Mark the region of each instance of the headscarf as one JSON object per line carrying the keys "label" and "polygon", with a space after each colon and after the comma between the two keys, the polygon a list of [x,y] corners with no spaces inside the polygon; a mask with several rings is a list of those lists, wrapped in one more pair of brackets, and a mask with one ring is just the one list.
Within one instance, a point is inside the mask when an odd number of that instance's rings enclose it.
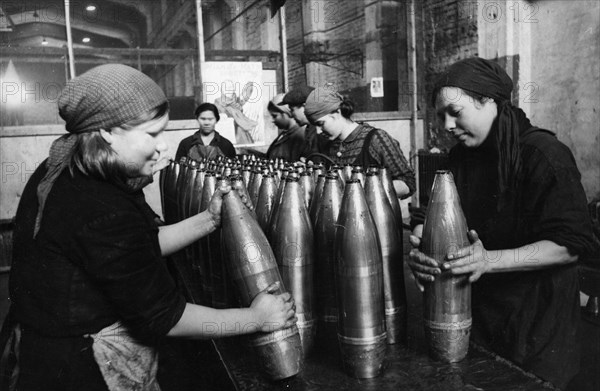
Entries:
{"label": "headscarf", "polygon": [[308,120],[312,123],[316,122],[317,120],[325,115],[329,114],[340,108],[340,106],[344,99],[340,94],[334,91],[320,87],[318,87],[308,95],[305,105],[305,114]]}
{"label": "headscarf", "polygon": [[498,208],[502,209],[513,196],[511,191],[517,187],[521,171],[521,164],[519,138],[522,133],[531,127],[531,123],[524,112],[520,108],[513,106],[510,101],[513,84],[512,80],[500,65],[490,60],[475,57],[461,60],[453,64],[440,75],[434,87],[432,98],[434,104],[440,90],[444,87],[457,87],[475,94],[494,99],[497,105],[498,111],[497,117],[492,131],[498,154],[498,189],[500,194]]}
{"label": "headscarf", "polygon": [[274,106],[275,110],[277,110],[284,113],[288,114],[288,116],[292,117],[290,106],[282,102],[286,94],[285,93],[281,93],[276,95],[275,96],[270,102],[273,108]]}
{"label": "headscarf", "polygon": [[[68,166],[73,154],[77,138],[72,135],[104,129],[108,130],[133,120],[167,102],[166,96],[157,84],[150,78],[141,72],[131,67],[119,64],[106,64],[94,68],[77,77],[70,80],[66,85],[58,99],[59,114],[66,122],[65,128],[69,133],[54,141],[51,146],[46,164],[47,172],[38,185],[37,192],[39,206],[34,231],[34,238],[39,230],[46,200],[54,183],[63,170]],[[131,185],[139,184],[141,179],[133,179]]]}
{"label": "headscarf", "polygon": [[290,106],[300,106],[305,103],[308,96],[314,89],[314,87],[304,85],[299,87],[292,89],[286,93],[281,103],[279,104],[286,104]]}
{"label": "headscarf", "polygon": [[434,105],[439,90],[444,87],[456,87],[500,101],[510,100],[513,87],[513,83],[511,79],[501,66],[494,62],[476,57],[459,60],[446,69],[438,78],[435,84],[432,96]]}

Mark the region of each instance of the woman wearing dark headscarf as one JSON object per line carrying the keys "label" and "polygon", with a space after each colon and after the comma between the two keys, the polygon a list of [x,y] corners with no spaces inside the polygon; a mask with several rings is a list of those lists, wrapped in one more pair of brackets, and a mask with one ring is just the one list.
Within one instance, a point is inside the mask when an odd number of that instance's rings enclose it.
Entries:
{"label": "woman wearing dark headscarf", "polygon": [[414,172],[405,158],[397,140],[393,139],[386,131],[371,126],[365,123],[360,124],[350,119],[355,109],[352,101],[332,90],[319,87],[312,91],[307,98],[304,109],[307,118],[317,129],[317,133],[322,137],[326,137],[331,141],[328,145],[328,157],[336,164],[349,164],[367,167],[371,164],[386,167],[392,175],[394,186],[398,197],[405,198],[411,195],[415,189],[415,179]]}
{"label": "woman wearing dark headscarf", "polygon": [[579,349],[576,338],[579,316],[579,295],[576,263],[578,256],[595,250],[598,244],[592,233],[579,171],[570,150],[549,131],[532,126],[523,111],[510,103],[512,81],[503,69],[494,62],[478,58],[471,58],[454,63],[439,79],[433,91],[433,100],[440,125],[454,136],[459,143],[450,151],[450,164],[470,231],[471,246],[449,253],[446,262],[440,265],[417,250],[422,224],[420,216],[413,217],[414,233],[409,263],[420,287],[448,269],[452,274],[469,274],[472,284],[472,334],[474,340],[561,388],[579,371]]}
{"label": "woman wearing dark headscarf", "polygon": [[289,162],[296,162],[301,156],[306,148],[305,137],[305,128],[300,126],[292,116],[289,106],[281,103],[285,94],[278,94],[270,101],[267,108],[275,124],[281,132],[268,148],[267,153],[269,159],[281,158]]}
{"label": "woman wearing dark headscarf", "polygon": [[219,111],[215,105],[211,103],[202,103],[196,109],[194,114],[200,128],[197,132],[181,141],[177,150],[175,158],[177,162],[181,157],[185,156],[195,160],[206,159],[210,160],[220,156],[224,156],[230,158],[235,158],[236,154],[235,148],[229,140],[218,133],[215,129],[216,124],[220,119]]}
{"label": "woman wearing dark headscarf", "polygon": [[288,294],[276,296],[265,293],[258,295],[250,308],[219,310],[186,303],[169,274],[161,258],[180,249],[214,230],[220,223],[222,197],[230,188],[221,188],[216,191],[207,210],[174,225],[158,227],[141,190],[166,148],[162,133],[168,121],[168,105],[165,95],[152,80],[137,70],[123,65],[110,64],[97,67],[68,82],[59,99],[59,111],[69,133],[53,142],[49,157],[34,173],[25,188],[15,219],[14,257],[10,278],[11,312],[21,328],[17,390],[160,390],[156,380],[157,356],[154,346],[161,337],[215,337],[251,332],[273,326],[280,327],[294,322],[293,304]]}

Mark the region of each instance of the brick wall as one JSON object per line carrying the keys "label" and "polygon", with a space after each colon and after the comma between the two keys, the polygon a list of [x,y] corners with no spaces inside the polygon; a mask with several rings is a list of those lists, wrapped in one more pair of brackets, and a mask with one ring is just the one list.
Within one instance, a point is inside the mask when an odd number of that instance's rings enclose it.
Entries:
{"label": "brick wall", "polygon": [[442,149],[447,149],[453,145],[452,139],[444,132],[436,129],[434,112],[430,104],[430,93],[437,77],[447,66],[460,59],[478,55],[478,33],[477,28],[478,2],[471,0],[423,0],[421,10],[417,9],[416,17],[421,19],[418,24],[422,26],[423,38],[421,48],[424,66],[424,101],[427,106],[426,124],[427,138],[430,147],[435,146]]}
{"label": "brick wall", "polygon": [[302,20],[303,14],[301,2],[296,1],[292,2],[287,2],[285,7],[286,15],[286,26],[288,61],[288,69],[289,83],[291,87],[300,85],[306,83],[306,74],[304,66],[302,62],[302,56],[304,49],[303,24]]}

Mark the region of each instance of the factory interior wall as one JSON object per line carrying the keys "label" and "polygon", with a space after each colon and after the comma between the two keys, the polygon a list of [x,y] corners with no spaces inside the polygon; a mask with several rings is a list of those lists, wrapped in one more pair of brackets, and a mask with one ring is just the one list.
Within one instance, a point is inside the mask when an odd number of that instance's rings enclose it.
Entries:
{"label": "factory interior wall", "polygon": [[[63,125],[40,126],[35,125],[10,128],[4,128],[0,140],[0,152],[2,168],[0,194],[0,220],[9,220],[14,218],[21,195],[27,181],[38,165],[42,163],[47,156],[51,143],[61,135],[65,133]],[[408,159],[410,144],[410,121],[406,119],[367,119],[371,125],[384,129],[399,141],[405,155]],[[193,134],[197,129],[197,122],[193,120],[179,120],[169,122],[165,132],[168,148],[165,156],[174,157],[179,143],[182,139]],[[158,185],[158,175],[156,175],[154,182],[145,188],[146,197],[149,204],[157,214],[162,215]],[[224,125],[229,118],[225,118],[217,124],[217,130]],[[418,128],[422,129],[422,121],[418,121]],[[363,117],[357,114],[357,120]],[[416,132],[422,135],[422,130]],[[423,142],[418,140],[418,144]]]}

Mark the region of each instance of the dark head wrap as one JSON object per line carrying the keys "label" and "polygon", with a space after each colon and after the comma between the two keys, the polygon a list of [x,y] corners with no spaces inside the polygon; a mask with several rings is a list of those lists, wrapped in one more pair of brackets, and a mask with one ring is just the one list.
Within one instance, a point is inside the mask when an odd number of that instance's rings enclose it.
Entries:
{"label": "dark head wrap", "polygon": [[496,102],[498,109],[498,115],[489,136],[493,135],[498,154],[498,184],[499,196],[498,208],[502,209],[514,196],[511,191],[517,188],[521,170],[521,164],[519,138],[522,133],[531,127],[531,123],[524,112],[519,108],[512,105],[510,101],[513,84],[511,79],[501,66],[490,60],[475,57],[458,61],[450,66],[446,71],[441,74],[435,84],[432,96],[432,101],[434,105],[438,94],[443,87],[456,87],[480,96],[492,98]]}
{"label": "dark head wrap", "polygon": [[453,64],[440,75],[435,85],[433,92],[433,104],[435,104],[435,100],[440,89],[444,87],[456,87],[484,96],[489,97],[497,101],[506,101],[510,100],[513,87],[513,83],[511,79],[501,66],[494,62],[480,58],[476,57],[461,60]]}
{"label": "dark head wrap", "polygon": [[[58,99],[59,114],[66,122],[66,129],[69,133],[54,141],[50,149],[49,156],[46,163],[47,171],[37,188],[39,207],[34,232],[34,238],[39,230],[46,200],[54,183],[62,171],[68,166],[74,151],[76,140],[72,135],[104,129],[109,130],[114,127],[124,124],[145,114],[167,102],[166,96],[157,84],[150,78],[136,69],[120,64],[106,64],[94,68],[68,82]],[[127,183],[131,187],[139,186],[148,180],[133,179],[133,183]]]}
{"label": "dark head wrap", "polygon": [[304,85],[297,88],[293,89],[286,93],[284,97],[280,103],[280,105],[299,106],[303,105],[309,95],[314,89],[314,87]]}
{"label": "dark head wrap", "polygon": [[325,88],[319,87],[310,93],[305,103],[305,114],[308,120],[312,123],[316,122],[318,119],[339,109],[344,100],[343,96],[336,92]]}

